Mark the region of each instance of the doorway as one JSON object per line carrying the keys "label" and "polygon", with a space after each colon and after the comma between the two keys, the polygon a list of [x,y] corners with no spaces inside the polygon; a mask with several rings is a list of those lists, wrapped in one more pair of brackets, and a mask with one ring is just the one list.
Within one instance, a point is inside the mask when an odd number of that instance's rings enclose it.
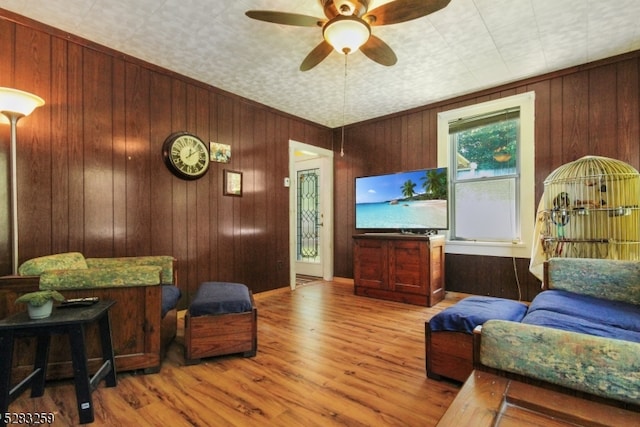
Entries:
{"label": "doorway", "polygon": [[295,290],[297,276],[315,277],[330,281],[333,277],[333,152],[328,150],[295,141],[290,141],[289,148],[290,221],[290,287]]}

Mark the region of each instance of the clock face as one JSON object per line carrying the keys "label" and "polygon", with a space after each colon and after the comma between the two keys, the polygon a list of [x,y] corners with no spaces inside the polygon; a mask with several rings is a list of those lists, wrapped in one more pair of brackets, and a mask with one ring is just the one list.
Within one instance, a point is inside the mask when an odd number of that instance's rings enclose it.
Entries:
{"label": "clock face", "polygon": [[165,141],[163,145],[163,157],[168,168],[177,176],[184,179],[197,179],[204,175],[208,170],[210,159],[208,149],[202,140],[196,136],[185,132],[180,132],[169,136]]}

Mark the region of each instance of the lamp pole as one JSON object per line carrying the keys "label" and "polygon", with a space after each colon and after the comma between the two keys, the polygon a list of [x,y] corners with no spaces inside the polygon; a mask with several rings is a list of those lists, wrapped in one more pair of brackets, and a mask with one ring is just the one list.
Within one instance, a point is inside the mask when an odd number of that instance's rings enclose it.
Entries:
{"label": "lamp pole", "polygon": [[11,219],[12,225],[11,229],[12,239],[12,274],[17,275],[18,271],[18,225],[17,192],[17,141],[17,122],[22,116],[22,114],[4,111],[1,113],[9,119],[11,128],[10,137],[10,171],[11,187],[10,192],[11,214]]}
{"label": "lamp pole", "polygon": [[11,158],[11,238],[13,242],[11,254],[11,270],[13,274],[18,274],[18,179],[17,175],[18,167],[17,155],[16,154],[17,145],[16,141],[18,121],[23,116],[20,114],[7,111],[1,112],[8,118],[11,123],[11,143],[9,147],[9,154]]}

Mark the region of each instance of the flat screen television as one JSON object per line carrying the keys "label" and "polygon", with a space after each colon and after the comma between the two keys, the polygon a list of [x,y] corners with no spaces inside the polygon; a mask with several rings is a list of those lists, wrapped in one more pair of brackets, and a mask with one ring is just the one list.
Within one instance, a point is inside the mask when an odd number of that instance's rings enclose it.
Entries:
{"label": "flat screen television", "polygon": [[370,176],[356,177],[355,182],[355,229],[373,232],[399,232],[430,233],[435,231],[448,229],[448,176],[446,167],[441,167]]}

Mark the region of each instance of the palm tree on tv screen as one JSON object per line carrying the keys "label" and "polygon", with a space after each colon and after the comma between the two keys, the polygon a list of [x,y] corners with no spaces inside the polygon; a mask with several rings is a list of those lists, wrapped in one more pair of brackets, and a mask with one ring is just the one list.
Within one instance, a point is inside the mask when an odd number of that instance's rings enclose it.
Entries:
{"label": "palm tree on tv screen", "polygon": [[427,199],[447,199],[447,176],[445,171],[441,169],[432,169],[427,172],[425,176],[420,179],[423,181],[422,185],[425,190],[427,195]]}
{"label": "palm tree on tv screen", "polygon": [[401,188],[403,196],[407,198],[411,198],[414,194],[415,196],[415,191],[416,183],[414,183],[410,180],[409,180],[405,182]]}

